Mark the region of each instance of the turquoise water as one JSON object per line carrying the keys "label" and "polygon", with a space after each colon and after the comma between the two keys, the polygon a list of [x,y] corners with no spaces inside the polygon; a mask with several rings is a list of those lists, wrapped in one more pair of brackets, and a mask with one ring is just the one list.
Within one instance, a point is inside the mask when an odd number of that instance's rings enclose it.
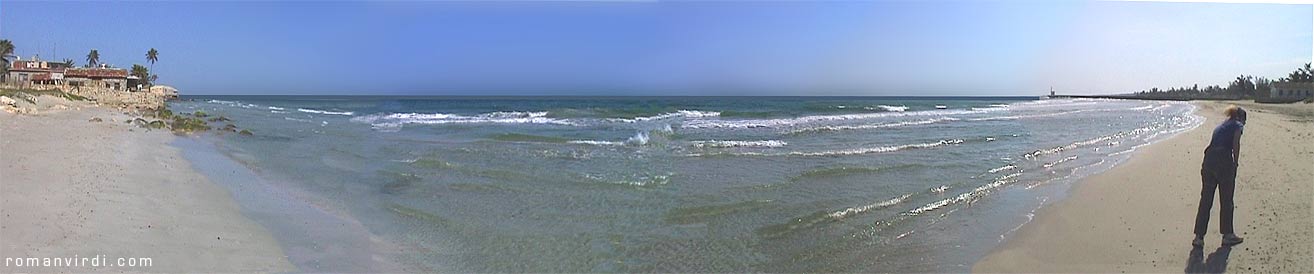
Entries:
{"label": "turquoise water", "polygon": [[1035,209],[1061,198],[1075,180],[1106,169],[1129,157],[1134,149],[1200,124],[1187,103],[1109,100],[1038,100],[1031,98],[769,97],[192,97],[171,105],[178,113],[199,110],[232,118],[238,127],[251,129],[256,135],[216,134],[188,147],[209,147],[235,163],[220,171],[212,164],[199,164],[235,192],[262,192],[239,199],[250,216],[271,229],[299,268],[312,271],[629,272],[853,272],[961,272],[1030,219]]}

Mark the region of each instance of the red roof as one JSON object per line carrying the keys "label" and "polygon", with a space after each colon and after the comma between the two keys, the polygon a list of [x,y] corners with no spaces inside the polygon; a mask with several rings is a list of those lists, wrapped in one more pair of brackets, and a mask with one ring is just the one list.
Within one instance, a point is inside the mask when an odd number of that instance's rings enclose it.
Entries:
{"label": "red roof", "polygon": [[125,69],[94,68],[70,68],[65,73],[66,77],[100,78],[126,78],[129,72]]}

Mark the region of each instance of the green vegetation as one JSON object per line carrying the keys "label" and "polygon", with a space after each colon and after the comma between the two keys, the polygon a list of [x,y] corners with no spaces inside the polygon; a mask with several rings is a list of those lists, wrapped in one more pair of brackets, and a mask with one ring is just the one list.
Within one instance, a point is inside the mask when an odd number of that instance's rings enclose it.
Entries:
{"label": "green vegetation", "polygon": [[1180,99],[1184,100],[1193,99],[1229,100],[1244,99],[1262,99],[1267,97],[1272,84],[1280,82],[1314,82],[1314,72],[1311,68],[1311,63],[1307,63],[1302,67],[1297,68],[1286,77],[1275,80],[1249,75],[1240,75],[1225,86],[1213,85],[1202,88],[1197,84],[1190,87],[1177,87],[1166,89],[1153,88],[1135,93],[1135,97],[1150,99]]}
{"label": "green vegetation", "polygon": [[199,118],[191,117],[174,116],[170,126],[171,129],[177,132],[183,132],[187,133],[191,132],[206,131],[212,128],[203,120]]}
{"label": "green vegetation", "polygon": [[148,84],[149,84],[149,79],[150,73],[148,68],[139,64],[133,64],[133,65],[130,71],[130,75],[138,77]]}
{"label": "green vegetation", "polygon": [[87,67],[93,67],[98,64],[99,64],[99,54],[98,50],[94,49],[92,49],[88,54],[86,58],[87,63]]}
{"label": "green vegetation", "polygon": [[0,40],[0,62],[3,66],[0,70],[0,80],[7,75],[10,64],[9,58],[13,56],[15,48],[13,44],[10,40],[4,39],[6,40]]}
{"label": "green vegetation", "polygon": [[192,115],[199,118],[203,118],[208,117],[208,114],[202,111],[198,111],[200,110],[196,111],[195,111]]}
{"label": "green vegetation", "polygon": [[[149,70],[153,71],[153,66],[158,60],[158,52],[155,48],[150,48],[146,54],[146,58],[151,65]],[[153,85],[158,77],[157,75],[149,74],[149,72],[147,76],[141,78],[146,81],[147,85]]]}

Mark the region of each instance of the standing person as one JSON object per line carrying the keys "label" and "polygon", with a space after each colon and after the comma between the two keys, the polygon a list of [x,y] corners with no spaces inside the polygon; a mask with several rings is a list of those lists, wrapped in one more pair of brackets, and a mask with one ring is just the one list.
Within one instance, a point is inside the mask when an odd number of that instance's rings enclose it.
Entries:
{"label": "standing person", "polygon": [[1220,209],[1220,231],[1223,235],[1222,240],[1223,245],[1235,245],[1243,242],[1243,238],[1236,236],[1233,229],[1233,215],[1234,207],[1233,200],[1240,149],[1240,142],[1247,116],[1245,109],[1232,105],[1225,110],[1228,119],[1217,126],[1213,132],[1211,142],[1205,150],[1201,171],[1202,181],[1202,191],[1194,229],[1195,238],[1191,243],[1196,246],[1202,246],[1207,230],[1215,189],[1219,189]]}

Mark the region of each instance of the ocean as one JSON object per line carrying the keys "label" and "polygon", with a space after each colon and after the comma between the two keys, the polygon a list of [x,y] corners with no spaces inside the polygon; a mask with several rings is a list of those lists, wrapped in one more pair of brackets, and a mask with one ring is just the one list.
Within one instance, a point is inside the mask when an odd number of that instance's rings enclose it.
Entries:
{"label": "ocean", "polygon": [[1030,221],[1037,209],[1062,199],[1080,178],[1106,170],[1128,158],[1138,148],[1201,124],[1192,104],[1177,102],[1016,97],[360,97],[307,96],[188,96],[169,105],[176,113],[200,111],[229,118],[252,136],[212,131],[177,143],[196,167],[234,194],[244,213],[270,230],[296,266],[306,271],[593,272],[961,272]]}

